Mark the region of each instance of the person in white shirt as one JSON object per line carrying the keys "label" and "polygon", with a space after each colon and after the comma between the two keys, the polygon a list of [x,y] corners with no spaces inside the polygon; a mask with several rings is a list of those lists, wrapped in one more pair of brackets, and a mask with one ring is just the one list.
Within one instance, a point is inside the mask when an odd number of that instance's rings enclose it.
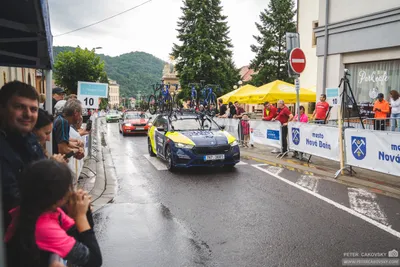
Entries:
{"label": "person in white shirt", "polygon": [[397,131],[399,131],[400,133],[400,102],[399,93],[395,90],[393,90],[389,92],[391,97],[390,101],[391,111],[390,123],[391,127],[391,131],[395,131],[396,127],[396,123],[397,125]]}

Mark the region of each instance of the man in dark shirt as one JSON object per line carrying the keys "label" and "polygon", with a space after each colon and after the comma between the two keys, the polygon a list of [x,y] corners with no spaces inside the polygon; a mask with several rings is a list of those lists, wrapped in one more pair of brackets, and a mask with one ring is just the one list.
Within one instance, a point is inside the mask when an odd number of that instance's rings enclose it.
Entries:
{"label": "man in dark shirt", "polygon": [[52,114],[55,114],[55,106],[58,101],[63,100],[65,95],[65,91],[63,89],[59,88],[54,88],[52,91],[53,96],[52,101]]}
{"label": "man in dark shirt", "polygon": [[53,149],[54,153],[69,154],[70,152],[74,152],[74,157],[78,159],[83,158],[84,154],[83,145],[82,141],[70,138],[70,125],[75,125],[81,120],[82,112],[82,108],[81,104],[79,100],[72,99],[67,101],[63,109],[63,112],[55,118],[53,125]]}
{"label": "man in dark shirt", "polygon": [[8,211],[18,205],[20,195],[18,183],[18,177],[25,167],[34,161],[42,159],[45,157],[42,149],[36,137],[31,133],[37,121],[39,105],[39,97],[36,90],[31,86],[21,82],[15,81],[5,84],[0,91],[0,177],[2,186],[3,219],[5,228],[7,227],[11,219]]}
{"label": "man in dark shirt", "polygon": [[288,151],[287,150],[287,145],[288,125],[288,121],[290,121],[293,117],[292,113],[290,111],[287,106],[286,107],[283,100],[279,100],[277,104],[278,112],[278,113],[274,119],[272,119],[272,121],[276,121],[275,120],[280,122],[282,126],[282,150],[281,154],[283,154]]}
{"label": "man in dark shirt", "polygon": [[232,117],[241,119],[243,115],[244,112],[245,114],[245,111],[242,106],[238,103],[238,102],[237,100],[234,104],[235,108],[235,115]]}
{"label": "man in dark shirt", "polygon": [[219,103],[219,107],[220,111],[218,117],[226,117],[227,107],[224,103],[223,105],[223,100],[221,99],[218,100]]}

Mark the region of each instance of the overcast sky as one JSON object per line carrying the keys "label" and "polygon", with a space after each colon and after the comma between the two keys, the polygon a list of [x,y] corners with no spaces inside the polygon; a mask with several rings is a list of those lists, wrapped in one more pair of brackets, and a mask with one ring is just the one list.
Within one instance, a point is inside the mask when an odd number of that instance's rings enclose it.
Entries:
{"label": "overcast sky", "polygon": [[[131,11],[92,27],[63,36],[55,37],[58,35],[95,22],[145,2],[145,0],[49,0],[52,33],[54,37],[53,44],[57,46],[78,46],[90,48],[103,47],[97,52],[112,56],[115,56],[133,51],[142,51],[152,54],[161,59],[167,61],[172,48],[172,44],[177,41],[176,36],[177,21],[181,15],[182,0],[153,0],[149,3]],[[234,60],[237,67],[247,65],[254,56],[250,49],[250,45],[255,43],[253,35],[258,33],[254,22],[259,22],[259,13],[267,7],[269,0],[221,0],[223,7],[223,13],[228,16],[228,24],[230,28],[230,35],[233,44]]]}

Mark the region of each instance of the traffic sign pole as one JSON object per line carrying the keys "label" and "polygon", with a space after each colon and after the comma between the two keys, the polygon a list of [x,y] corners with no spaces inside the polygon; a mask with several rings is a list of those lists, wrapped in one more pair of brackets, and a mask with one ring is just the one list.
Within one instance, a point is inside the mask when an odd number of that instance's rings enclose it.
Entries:
{"label": "traffic sign pole", "polygon": [[297,107],[296,107],[298,119],[299,122],[300,120],[300,86],[299,75],[304,71],[306,64],[306,60],[304,52],[299,48],[295,48],[290,52],[289,61],[291,70],[296,73],[295,85],[296,93],[296,103]]}

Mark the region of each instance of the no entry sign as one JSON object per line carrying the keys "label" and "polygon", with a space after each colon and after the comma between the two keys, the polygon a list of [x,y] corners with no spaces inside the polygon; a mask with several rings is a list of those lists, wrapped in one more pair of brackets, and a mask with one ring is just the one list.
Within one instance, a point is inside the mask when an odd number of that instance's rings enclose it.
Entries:
{"label": "no entry sign", "polygon": [[306,64],[306,60],[304,52],[299,48],[296,48],[292,50],[289,57],[290,66],[293,71],[298,74],[302,73],[304,71]]}

